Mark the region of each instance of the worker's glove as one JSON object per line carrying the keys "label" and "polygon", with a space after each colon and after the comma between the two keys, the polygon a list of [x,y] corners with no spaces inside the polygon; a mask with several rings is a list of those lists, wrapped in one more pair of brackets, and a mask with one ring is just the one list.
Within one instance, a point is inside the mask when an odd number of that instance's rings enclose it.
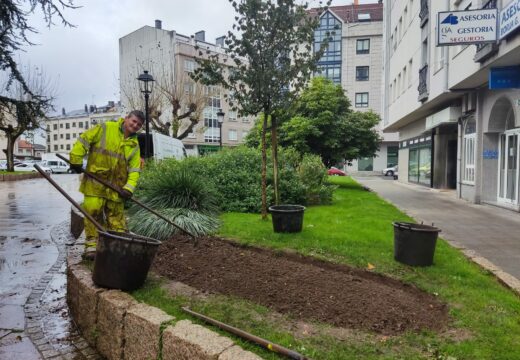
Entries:
{"label": "worker's glove", "polygon": [[84,171],[83,169],[83,165],[81,164],[70,164],[70,169],[74,171],[74,172],[79,174],[83,172]]}
{"label": "worker's glove", "polygon": [[124,189],[122,189],[120,193],[121,197],[125,199],[130,199],[133,195],[133,193],[128,190]]}

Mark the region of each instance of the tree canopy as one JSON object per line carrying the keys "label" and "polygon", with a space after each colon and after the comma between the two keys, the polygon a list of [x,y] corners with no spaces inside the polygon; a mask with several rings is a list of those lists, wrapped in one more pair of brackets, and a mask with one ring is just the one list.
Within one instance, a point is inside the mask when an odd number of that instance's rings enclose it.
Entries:
{"label": "tree canopy", "polygon": [[[380,117],[372,111],[362,112],[352,110],[350,102],[340,85],[334,85],[331,80],[320,77],[312,78],[310,85],[304,90],[291,110],[291,119],[281,125],[279,135],[279,144],[285,147],[292,147],[301,153],[311,153],[319,155],[328,167],[344,161],[350,161],[362,157],[373,157],[378,149],[381,139],[374,127],[379,123]],[[247,141],[250,146],[256,146],[259,142],[258,126],[250,132]]]}

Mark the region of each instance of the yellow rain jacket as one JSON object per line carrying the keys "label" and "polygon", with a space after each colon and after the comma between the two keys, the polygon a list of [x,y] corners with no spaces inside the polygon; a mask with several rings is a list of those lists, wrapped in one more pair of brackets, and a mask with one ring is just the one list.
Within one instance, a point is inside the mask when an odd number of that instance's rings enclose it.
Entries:
{"label": "yellow rain jacket", "polygon": [[[134,134],[125,139],[123,129],[123,125],[124,119],[121,118],[118,122],[107,122],[96,126],[81,134],[70,153],[70,160],[72,164],[82,164],[84,155],[88,153],[88,161],[86,171],[90,172],[120,188],[125,189],[133,193],[137,184],[140,173],[140,154],[137,136]],[[80,186],[80,191],[87,196],[93,196],[105,198],[112,201],[122,201],[119,194],[85,175]]]}

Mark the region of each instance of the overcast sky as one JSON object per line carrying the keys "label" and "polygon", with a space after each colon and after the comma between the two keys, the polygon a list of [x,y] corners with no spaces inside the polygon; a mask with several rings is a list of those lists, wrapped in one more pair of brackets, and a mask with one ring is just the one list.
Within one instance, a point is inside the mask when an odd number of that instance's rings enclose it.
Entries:
{"label": "overcast sky", "polygon": [[[59,112],[63,106],[67,111],[83,108],[84,104],[104,105],[109,100],[119,100],[118,71],[118,39],[123,36],[145,25],[154,26],[155,19],[162,20],[163,29],[174,30],[184,35],[191,35],[200,30],[206,30],[206,40],[213,42],[216,37],[226,34],[231,29],[234,18],[234,11],[228,0],[119,0],[115,1],[99,0],[74,0],[74,4],[82,7],[75,10],[64,10],[66,17],[76,28],[64,27],[55,20],[57,24],[49,29],[45,27],[41,13],[37,12],[31,18],[31,25],[38,30],[39,34],[30,36],[31,40],[39,45],[26,48],[26,52],[18,54],[22,63],[42,67],[48,76],[57,81],[57,100],[54,105]],[[332,6],[351,4],[352,0],[333,0]],[[378,0],[360,0],[359,3],[372,3]]]}

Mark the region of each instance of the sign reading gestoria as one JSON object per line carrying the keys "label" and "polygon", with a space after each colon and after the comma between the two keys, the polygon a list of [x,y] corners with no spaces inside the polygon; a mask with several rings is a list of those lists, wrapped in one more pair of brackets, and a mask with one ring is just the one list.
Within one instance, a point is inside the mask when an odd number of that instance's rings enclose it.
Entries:
{"label": "sign reading gestoria", "polygon": [[499,20],[499,39],[502,39],[508,35],[520,26],[520,0],[513,0],[501,10]]}
{"label": "sign reading gestoria", "polygon": [[441,12],[438,13],[437,39],[437,46],[469,44],[475,44],[491,42],[496,42],[497,38],[497,17],[498,19],[497,9],[480,9],[476,10],[472,10]]}

